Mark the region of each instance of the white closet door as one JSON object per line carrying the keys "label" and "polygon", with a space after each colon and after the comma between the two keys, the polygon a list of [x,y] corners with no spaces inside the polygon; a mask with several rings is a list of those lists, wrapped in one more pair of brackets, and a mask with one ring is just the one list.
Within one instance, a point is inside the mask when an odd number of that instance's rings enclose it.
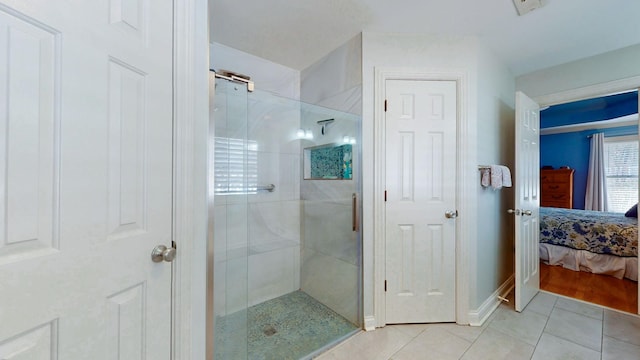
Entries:
{"label": "white closet door", "polygon": [[386,80],[387,110],[385,119],[386,149],[386,187],[387,193],[386,210],[386,323],[455,322],[455,256],[456,176],[456,124],[457,120],[456,81]]}

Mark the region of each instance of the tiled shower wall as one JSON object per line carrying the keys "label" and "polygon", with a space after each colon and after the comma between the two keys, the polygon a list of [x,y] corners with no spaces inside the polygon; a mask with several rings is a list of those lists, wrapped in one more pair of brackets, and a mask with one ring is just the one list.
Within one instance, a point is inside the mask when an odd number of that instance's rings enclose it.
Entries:
{"label": "tiled shower wall", "polygon": [[[275,191],[248,195],[248,200],[217,197],[215,208],[214,237],[228,241],[217,242],[215,288],[226,288],[225,292],[214,293],[217,315],[224,315],[279,296],[300,288],[338,313],[355,323],[359,321],[360,252],[359,237],[352,230],[352,195],[360,182],[358,144],[354,145],[353,180],[302,180],[302,148],[330,143],[342,143],[345,135],[359,140],[360,116],[348,116],[337,118],[328,128],[325,136],[320,135],[317,114],[311,116],[299,102],[284,100],[266,103],[256,94],[249,97],[258,99],[249,103],[247,135],[250,141],[254,141],[258,167],[257,185],[275,184]],[[212,68],[230,70],[250,75],[256,82],[256,89],[295,99],[301,95],[304,102],[359,115],[362,109],[361,40],[360,34],[302,72],[304,80],[300,83],[300,72],[218,44],[211,44]],[[314,140],[300,140],[294,135],[298,128],[311,129],[314,133]]]}
{"label": "tiled shower wall", "polygon": [[[361,246],[356,232],[352,231],[352,194],[358,191],[360,180],[359,152],[360,144],[354,144],[353,180],[302,180],[301,192],[302,202],[302,240],[301,289],[341,315],[357,324],[361,316],[358,307],[361,272],[360,267]],[[358,115],[352,117],[338,118],[327,128],[326,135],[321,135],[319,131],[315,131],[313,141],[304,141],[303,146],[311,146],[333,143],[341,143],[344,135],[354,137],[359,142],[360,117],[362,106],[361,36],[358,35],[301,73],[301,100],[306,103],[314,104]],[[319,130],[316,118],[304,116],[304,110],[302,120],[303,127]]]}
{"label": "tiled shower wall", "polygon": [[274,192],[261,191],[249,197],[249,237],[250,241],[249,264],[249,306],[289,293],[299,289],[300,247],[300,202],[301,156],[300,143],[295,134],[300,122],[300,102],[288,99],[275,102],[270,94],[267,100],[249,106],[249,138],[257,142],[258,161],[258,171],[257,182],[258,186],[275,184]]}

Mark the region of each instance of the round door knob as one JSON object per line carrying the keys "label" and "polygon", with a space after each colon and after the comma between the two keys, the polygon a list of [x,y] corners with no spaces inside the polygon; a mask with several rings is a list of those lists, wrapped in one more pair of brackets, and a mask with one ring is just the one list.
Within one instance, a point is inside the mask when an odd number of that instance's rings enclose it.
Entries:
{"label": "round door knob", "polygon": [[510,214],[520,215],[520,209],[509,209],[506,211]]}
{"label": "round door knob", "polygon": [[532,211],[530,210],[525,210],[521,213],[524,215],[532,216],[530,215],[532,215]]}
{"label": "round door knob", "polygon": [[448,218],[455,218],[459,215],[458,214],[457,210],[450,210],[445,212],[445,217]]}
{"label": "round door knob", "polygon": [[168,248],[164,245],[158,245],[152,250],[151,257],[152,261],[157,263],[162,261],[171,262],[175,259],[176,253],[176,249],[172,247]]}

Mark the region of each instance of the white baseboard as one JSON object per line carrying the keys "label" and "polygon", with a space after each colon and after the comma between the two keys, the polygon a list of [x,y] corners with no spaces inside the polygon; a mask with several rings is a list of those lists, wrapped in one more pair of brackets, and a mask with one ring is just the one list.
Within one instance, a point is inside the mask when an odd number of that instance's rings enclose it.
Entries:
{"label": "white baseboard", "polygon": [[372,316],[365,316],[364,321],[364,330],[366,331],[370,331],[375,330],[376,326],[375,318]]}
{"label": "white baseboard", "polygon": [[485,300],[477,310],[471,310],[469,313],[469,324],[472,326],[481,326],[498,307],[502,301],[498,297],[503,296],[509,292],[514,286],[515,279],[513,274],[494,292],[494,293]]}

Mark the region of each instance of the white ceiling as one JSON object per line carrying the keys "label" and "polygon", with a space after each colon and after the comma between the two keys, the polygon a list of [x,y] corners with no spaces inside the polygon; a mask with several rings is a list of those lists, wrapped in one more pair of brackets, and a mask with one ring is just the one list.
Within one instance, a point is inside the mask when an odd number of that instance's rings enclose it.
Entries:
{"label": "white ceiling", "polygon": [[418,33],[429,34],[478,35],[502,58],[516,76],[544,68],[640,43],[640,0],[545,0],[545,6],[519,17],[511,0],[252,0],[210,0],[211,40],[298,70],[304,69],[360,32]]}

